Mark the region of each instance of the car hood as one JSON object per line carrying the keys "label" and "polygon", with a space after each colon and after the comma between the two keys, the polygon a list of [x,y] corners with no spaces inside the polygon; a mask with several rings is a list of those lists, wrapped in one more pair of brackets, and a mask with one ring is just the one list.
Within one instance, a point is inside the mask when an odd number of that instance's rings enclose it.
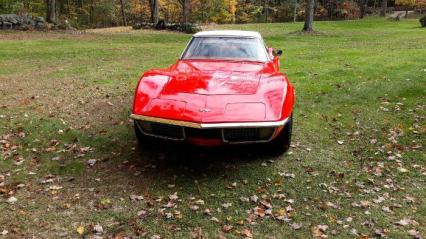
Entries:
{"label": "car hood", "polygon": [[185,93],[207,95],[235,95],[256,94],[259,87],[259,81],[261,77],[262,70],[264,69],[264,63],[252,62],[213,61],[179,61],[171,70],[171,74],[167,84],[165,84],[163,89],[162,94],[166,94]]}

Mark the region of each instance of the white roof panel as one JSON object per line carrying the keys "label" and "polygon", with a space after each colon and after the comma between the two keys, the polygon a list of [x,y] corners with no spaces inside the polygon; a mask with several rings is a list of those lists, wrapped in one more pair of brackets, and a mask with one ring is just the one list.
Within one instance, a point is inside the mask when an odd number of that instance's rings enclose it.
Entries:
{"label": "white roof panel", "polygon": [[214,31],[204,31],[194,34],[194,37],[214,36],[224,36],[235,37],[233,36],[248,37],[261,38],[261,35],[257,32],[253,31],[249,31],[231,30],[216,30]]}

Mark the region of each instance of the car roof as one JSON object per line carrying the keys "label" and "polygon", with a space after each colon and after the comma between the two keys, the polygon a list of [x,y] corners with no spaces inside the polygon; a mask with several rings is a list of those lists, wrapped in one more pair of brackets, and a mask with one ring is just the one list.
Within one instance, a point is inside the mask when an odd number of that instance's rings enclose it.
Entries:
{"label": "car roof", "polygon": [[249,31],[231,30],[216,30],[212,31],[204,31],[194,34],[194,37],[244,37],[257,38],[261,38],[261,37],[260,33],[253,31]]}

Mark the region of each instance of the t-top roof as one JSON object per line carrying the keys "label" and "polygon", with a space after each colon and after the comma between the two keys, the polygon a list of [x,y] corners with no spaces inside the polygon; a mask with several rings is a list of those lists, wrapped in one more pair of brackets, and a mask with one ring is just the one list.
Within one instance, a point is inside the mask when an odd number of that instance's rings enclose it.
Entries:
{"label": "t-top roof", "polygon": [[220,37],[218,36],[231,37],[246,37],[261,38],[261,36],[258,32],[252,31],[229,30],[216,30],[214,31],[204,31],[194,34],[194,37],[206,37],[215,36]]}

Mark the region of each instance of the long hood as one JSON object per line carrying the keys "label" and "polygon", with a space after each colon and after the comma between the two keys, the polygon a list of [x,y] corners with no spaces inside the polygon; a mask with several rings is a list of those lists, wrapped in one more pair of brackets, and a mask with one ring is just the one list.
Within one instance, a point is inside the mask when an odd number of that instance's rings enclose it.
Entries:
{"label": "long hood", "polygon": [[171,70],[170,78],[167,84],[165,85],[162,93],[165,94],[186,93],[208,95],[228,95],[255,94],[259,87],[259,81],[265,64],[259,63],[225,62],[223,61],[179,61]]}
{"label": "long hood", "polygon": [[210,62],[188,62],[180,61],[168,69],[160,70],[153,70],[145,73],[140,81],[136,91],[134,105],[132,113],[155,117],[196,122],[239,122],[262,121],[272,121],[281,120],[284,101],[288,90],[287,78],[282,74],[272,70],[267,64],[257,63]]}

